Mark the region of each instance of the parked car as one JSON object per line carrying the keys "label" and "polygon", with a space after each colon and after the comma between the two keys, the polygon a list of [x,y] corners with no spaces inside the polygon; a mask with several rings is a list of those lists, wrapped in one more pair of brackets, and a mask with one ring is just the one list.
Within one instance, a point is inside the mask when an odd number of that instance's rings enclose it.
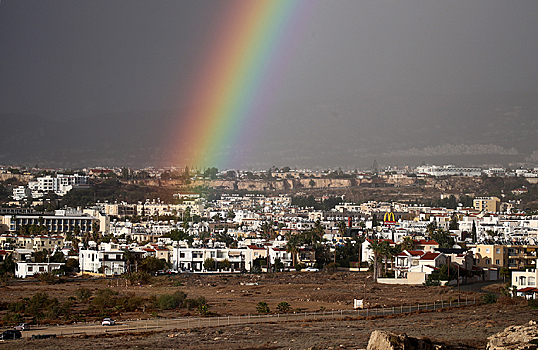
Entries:
{"label": "parked car", "polygon": [[0,340],[10,340],[19,339],[22,337],[22,333],[18,330],[7,330],[0,334]]}
{"label": "parked car", "polygon": [[305,271],[310,272],[319,272],[319,269],[314,267],[307,267],[303,270]]}
{"label": "parked car", "polygon": [[109,318],[104,318],[102,322],[102,325],[105,326],[110,326],[115,325],[115,321],[113,319]]}
{"label": "parked car", "polygon": [[22,331],[24,330],[28,330],[30,329],[30,325],[27,323],[21,323],[13,328],[16,330]]}

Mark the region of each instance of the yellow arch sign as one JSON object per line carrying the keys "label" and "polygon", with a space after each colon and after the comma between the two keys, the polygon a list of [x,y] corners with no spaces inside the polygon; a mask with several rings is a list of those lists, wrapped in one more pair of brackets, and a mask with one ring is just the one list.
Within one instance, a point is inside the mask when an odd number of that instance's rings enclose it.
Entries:
{"label": "yellow arch sign", "polygon": [[395,219],[394,213],[390,212],[388,212],[384,214],[384,218],[383,221],[386,222],[393,222],[397,221]]}

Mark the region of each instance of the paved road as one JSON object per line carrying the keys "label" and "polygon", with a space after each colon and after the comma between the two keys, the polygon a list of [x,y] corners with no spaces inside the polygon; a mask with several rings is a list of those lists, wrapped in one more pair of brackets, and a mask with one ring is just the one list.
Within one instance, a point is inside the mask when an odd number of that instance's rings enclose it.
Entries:
{"label": "paved road", "polygon": [[[460,291],[470,292],[485,293],[489,293],[486,291],[482,290],[483,287],[494,284],[500,283],[502,281],[493,280],[495,281],[485,281],[475,282],[467,284],[464,284],[460,285]],[[457,286],[452,287],[456,290],[457,290]]]}

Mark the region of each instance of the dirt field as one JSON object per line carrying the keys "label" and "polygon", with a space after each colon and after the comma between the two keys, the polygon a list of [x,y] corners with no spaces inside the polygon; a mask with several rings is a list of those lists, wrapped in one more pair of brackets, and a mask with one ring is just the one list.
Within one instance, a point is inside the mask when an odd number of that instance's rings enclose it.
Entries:
{"label": "dirt field", "polygon": [[[81,349],[143,349],[148,348],[171,349],[312,349],[343,348],[348,349],[365,348],[370,334],[373,330],[380,329],[406,333],[411,336],[426,337],[478,348],[484,348],[486,337],[502,330],[509,325],[522,324],[537,318],[538,312],[527,307],[525,302],[501,303],[432,312],[417,313],[396,317],[284,323],[243,325],[195,329],[152,334],[136,334],[94,338],[62,338],[42,340],[25,340],[1,344],[7,349],[25,348],[32,349],[72,348]],[[365,298],[368,306],[395,306],[457,299],[457,291],[444,287],[373,285],[365,274],[351,273],[281,273],[271,275],[214,276],[199,275],[165,276],[154,279],[151,285],[124,288],[119,285],[119,281],[90,280],[49,286],[32,283],[18,283],[0,287],[0,293],[4,302],[31,296],[39,291],[44,291],[62,301],[72,296],[77,288],[86,287],[93,290],[110,286],[122,293],[132,292],[144,297],[181,290],[191,297],[205,296],[212,313],[219,316],[256,313],[256,304],[260,301],[266,301],[273,312],[280,301],[287,301],[293,309],[303,311],[351,309],[353,298]],[[151,313],[141,311],[130,313],[119,313],[113,317],[119,320],[150,318]],[[182,309],[178,311],[157,312],[160,317],[178,317],[196,313]],[[462,298],[472,298],[480,295],[469,293],[461,293]],[[77,305],[81,310],[85,305]]]}
{"label": "dirt field", "polygon": [[[13,302],[25,297],[29,298],[36,293],[45,291],[52,297],[56,297],[61,303],[74,296],[77,289],[83,287],[94,291],[109,287],[123,294],[131,293],[146,298],[180,290],[186,293],[188,298],[205,297],[213,315],[221,316],[255,314],[258,302],[265,301],[273,312],[278,303],[285,301],[295,310],[306,311],[353,309],[353,299],[365,299],[366,307],[413,305],[426,302],[455,300],[458,292],[446,287],[402,286],[392,286],[372,283],[369,273],[344,273],[340,272],[333,274],[304,272],[298,273],[286,272],[282,273],[255,275],[214,275],[184,274],[177,276],[160,276],[152,279],[151,284],[125,287],[125,281],[120,279],[108,280],[84,280],[53,285],[44,285],[36,282],[30,283],[25,281],[11,283],[0,288],[0,294],[3,302]],[[114,314],[117,319],[150,318],[155,310]],[[195,315],[194,311],[182,309],[175,311],[159,311],[158,315],[165,318]],[[473,298],[473,293],[462,293],[461,297]],[[75,303],[75,307],[84,308],[88,305]],[[0,311],[2,317],[7,311]],[[95,321],[89,318],[85,321]]]}

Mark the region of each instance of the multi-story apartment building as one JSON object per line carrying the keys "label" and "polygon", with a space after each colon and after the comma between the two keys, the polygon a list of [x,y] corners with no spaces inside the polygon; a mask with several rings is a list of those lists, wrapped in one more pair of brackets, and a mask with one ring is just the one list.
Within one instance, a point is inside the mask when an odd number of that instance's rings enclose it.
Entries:
{"label": "multi-story apartment building", "polygon": [[507,267],[516,270],[520,270],[528,267],[529,266],[535,266],[536,260],[536,251],[538,247],[537,245],[507,245],[508,253],[508,263]]}
{"label": "multi-story apartment building", "polygon": [[89,182],[88,180],[88,176],[84,175],[75,174],[73,175],[57,174],[56,177],[49,176],[39,177],[34,181],[28,183],[28,188],[32,190],[32,193],[38,193],[45,194],[43,193],[53,192],[60,196],[64,195],[72,189],[76,187],[88,186]]}
{"label": "multi-story apartment building", "polygon": [[99,224],[99,219],[88,215],[84,215],[80,213],[71,213],[64,211],[57,211],[56,215],[39,215],[35,214],[31,215],[6,215],[0,217],[0,223],[6,226],[8,231],[13,232],[17,232],[22,226],[29,225],[42,225],[46,227],[49,233],[56,234],[64,234],[69,233],[73,234],[78,229],[81,234],[92,231],[92,227],[94,223]]}
{"label": "multi-story apartment building", "polygon": [[249,270],[252,266],[252,255],[248,248],[188,248],[180,245],[173,247],[172,256],[173,267],[179,270],[200,271],[204,271],[204,261],[209,258],[214,259],[217,264],[227,259],[230,262],[232,271],[240,271],[241,269],[245,269]]}
{"label": "multi-story apartment building", "polygon": [[482,212],[499,212],[500,210],[500,199],[496,197],[478,197],[473,200],[473,207],[477,210],[481,211]]}
{"label": "multi-story apartment building", "polygon": [[79,250],[79,265],[82,272],[101,273],[109,276],[120,275],[126,272],[127,263],[124,257],[124,251],[120,250],[118,245],[110,243],[112,244],[102,244],[98,248],[94,246],[89,249],[83,249]]}
{"label": "multi-story apartment building", "polygon": [[506,245],[484,244],[477,244],[473,249],[475,260],[475,266],[483,268],[499,268],[508,267],[508,248]]}

